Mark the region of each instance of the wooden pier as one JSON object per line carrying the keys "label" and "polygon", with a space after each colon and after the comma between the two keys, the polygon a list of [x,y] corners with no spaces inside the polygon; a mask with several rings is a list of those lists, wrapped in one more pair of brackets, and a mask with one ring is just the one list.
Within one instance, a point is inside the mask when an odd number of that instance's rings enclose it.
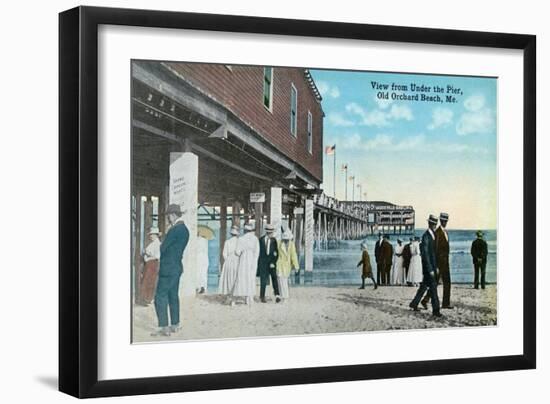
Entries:
{"label": "wooden pier", "polygon": [[[391,230],[410,231],[414,228],[414,211],[411,225],[408,210],[389,209],[389,217],[378,203],[339,201],[324,194],[321,188],[323,167],[323,113],[320,95],[307,69],[136,61],[132,65],[132,134],[131,139],[132,161],[132,242],[135,282],[139,278],[141,257],[147,241],[147,231],[152,225],[165,234],[167,226],[163,213],[170,202],[180,204],[191,234],[196,234],[198,222],[206,220],[215,222],[220,250],[220,268],[223,263],[221,252],[231,226],[254,222],[257,235],[261,235],[266,222],[274,224],[279,232],[289,228],[294,234],[298,253],[304,256],[306,271],[313,271],[313,250],[329,248],[342,240],[359,239],[385,228],[388,217]],[[184,258],[183,295],[193,295],[197,262],[194,256],[195,240],[192,236]],[[399,212],[399,222],[394,221],[394,212]]]}

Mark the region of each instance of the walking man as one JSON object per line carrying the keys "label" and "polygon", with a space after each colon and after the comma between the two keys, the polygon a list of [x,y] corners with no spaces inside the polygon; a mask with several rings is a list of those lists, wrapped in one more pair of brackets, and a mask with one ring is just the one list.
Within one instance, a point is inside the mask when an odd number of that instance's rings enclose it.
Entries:
{"label": "walking man", "polygon": [[[179,288],[180,278],[183,272],[182,257],[189,239],[189,231],[183,220],[182,213],[180,206],[176,204],[170,204],[165,213],[171,226],[165,238],[160,247],[160,264],[158,281],[154,301],[155,309],[158,320],[158,330],[151,335],[156,336],[169,336],[179,330],[180,316]],[[169,325],[168,310],[170,315],[170,327]]]}
{"label": "walking man", "polygon": [[428,228],[422,237],[422,241],[420,245],[422,265],[423,277],[422,282],[414,298],[409,305],[414,311],[419,311],[418,306],[420,300],[426,291],[427,289],[431,295],[432,311],[434,317],[441,317],[439,302],[437,291],[436,273],[435,231],[437,224],[437,218],[430,214],[428,221]]}
{"label": "walking man", "polygon": [[[437,267],[439,271],[436,277],[436,282],[442,281],[443,287],[442,309],[450,309],[454,308],[450,305],[451,289],[451,280],[449,262],[449,254],[450,250],[448,233],[446,227],[450,216],[446,213],[441,213],[439,219],[440,225],[435,232],[435,243]],[[422,305],[426,308],[430,296],[428,292],[422,301]]]}
{"label": "walking man", "polygon": [[266,224],[265,228],[266,232],[259,240],[259,256],[258,261],[257,274],[260,278],[260,300],[262,303],[266,303],[265,293],[267,285],[271,282],[275,298],[277,303],[281,301],[280,296],[277,275],[278,245],[277,239],[275,237],[275,227],[271,224]]}
{"label": "walking man", "polygon": [[487,242],[483,239],[483,235],[484,235],[482,231],[476,231],[477,239],[472,242],[471,249],[471,253],[473,261],[474,269],[474,288],[477,289],[479,288],[479,276],[481,272],[481,288],[485,290],[485,285],[486,265],[487,261],[488,249]]}

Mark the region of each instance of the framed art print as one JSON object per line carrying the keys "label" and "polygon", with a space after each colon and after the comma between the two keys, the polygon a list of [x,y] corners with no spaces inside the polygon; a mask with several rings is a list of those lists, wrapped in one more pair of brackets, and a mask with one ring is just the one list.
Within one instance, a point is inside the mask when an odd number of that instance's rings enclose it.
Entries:
{"label": "framed art print", "polygon": [[79,7],[60,14],[60,390],[78,397],[92,397],[535,368],[535,243],[532,228],[535,224],[535,36],[169,12]]}

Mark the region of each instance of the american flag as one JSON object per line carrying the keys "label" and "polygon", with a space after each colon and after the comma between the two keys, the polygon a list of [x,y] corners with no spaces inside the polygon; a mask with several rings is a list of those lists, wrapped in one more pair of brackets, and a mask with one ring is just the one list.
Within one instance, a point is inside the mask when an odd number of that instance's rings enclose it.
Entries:
{"label": "american flag", "polygon": [[325,151],[326,155],[333,155],[335,153],[336,145],[335,143],[334,145],[325,147]]}

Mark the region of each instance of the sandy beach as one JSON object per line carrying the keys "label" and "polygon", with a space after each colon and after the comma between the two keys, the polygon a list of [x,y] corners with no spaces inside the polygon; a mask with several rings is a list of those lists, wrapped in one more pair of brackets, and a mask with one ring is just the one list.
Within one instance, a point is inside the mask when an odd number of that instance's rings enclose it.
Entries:
{"label": "sandy beach", "polygon": [[335,333],[451,327],[484,326],[494,326],[497,322],[497,285],[490,285],[484,290],[474,290],[471,285],[452,285],[452,302],[454,309],[442,310],[444,317],[440,319],[432,318],[431,309],[413,312],[408,306],[416,291],[415,287],[398,286],[380,287],[375,291],[370,284],[364,290],[359,290],[356,286],[334,287],[300,286],[290,288],[291,298],[287,301],[277,304],[272,300],[262,304],[257,300],[251,307],[240,303],[232,307],[226,304],[222,296],[212,294],[183,299],[181,303],[182,330],[168,337],[154,337],[150,335],[156,324],[156,318],[153,305],[134,307],[134,343],[168,340],[185,340]]}

